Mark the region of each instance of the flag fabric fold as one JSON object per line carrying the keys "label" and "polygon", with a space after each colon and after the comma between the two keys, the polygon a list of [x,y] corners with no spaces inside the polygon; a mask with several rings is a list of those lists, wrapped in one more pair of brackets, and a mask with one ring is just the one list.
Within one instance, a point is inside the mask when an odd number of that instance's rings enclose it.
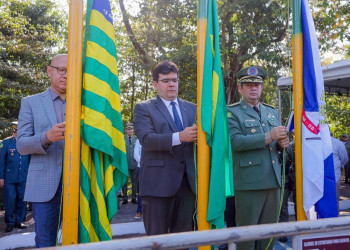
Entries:
{"label": "flag fabric fold", "polygon": [[202,90],[201,117],[201,123],[203,130],[206,134],[207,138],[207,143],[210,148],[210,157],[211,161],[210,172],[210,176],[209,195],[207,221],[215,228],[224,228],[224,213],[226,202],[226,196],[233,196],[233,173],[231,148],[228,130],[226,104],[221,64],[219,41],[219,23],[216,2],[216,0],[208,0],[208,15],[204,63],[204,70]]}
{"label": "flag fabric fold", "polygon": [[305,212],[308,212],[311,207],[315,205],[315,210],[320,218],[334,217],[338,216],[337,207],[336,187],[333,160],[332,147],[329,128],[326,119],[326,106],[325,99],[324,84],[316,32],[310,8],[306,0],[301,0],[301,21],[303,44],[303,75],[304,97],[304,106],[302,122],[302,151],[303,181],[303,204]]}
{"label": "flag fabric fold", "polygon": [[115,38],[110,5],[108,0],[88,0],[88,4],[86,18],[83,63],[82,115],[81,126],[82,145],[81,150],[81,169],[79,231],[81,243],[108,240],[112,239],[112,234],[110,222],[118,210],[117,192],[128,179],[128,171],[123,127],[121,115],[119,83],[117,65],[117,56],[115,42]]}

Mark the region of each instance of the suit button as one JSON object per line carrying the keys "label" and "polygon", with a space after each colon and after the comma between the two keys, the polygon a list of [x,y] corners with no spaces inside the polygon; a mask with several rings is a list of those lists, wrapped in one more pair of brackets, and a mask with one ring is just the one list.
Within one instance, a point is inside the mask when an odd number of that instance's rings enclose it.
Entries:
{"label": "suit button", "polygon": [[253,162],[249,162],[250,166],[252,163]]}
{"label": "suit button", "polygon": [[21,168],[18,169],[21,170]]}
{"label": "suit button", "polygon": [[252,127],[255,125],[251,124]]}
{"label": "suit button", "polygon": [[273,159],[272,161],[273,165],[275,162]]}
{"label": "suit button", "polygon": [[263,126],[265,126],[264,122],[262,125]]}

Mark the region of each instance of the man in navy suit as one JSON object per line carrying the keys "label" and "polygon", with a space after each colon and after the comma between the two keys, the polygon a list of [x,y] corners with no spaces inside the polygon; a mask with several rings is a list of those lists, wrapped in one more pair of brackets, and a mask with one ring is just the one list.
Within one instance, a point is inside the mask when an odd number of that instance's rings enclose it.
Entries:
{"label": "man in navy suit", "polygon": [[146,235],[152,235],[188,231],[193,230],[193,216],[195,209],[196,190],[193,143],[197,138],[196,115],[196,108],[194,104],[178,98],[178,68],[174,63],[167,61],[161,61],[153,71],[153,85],[157,92],[157,97],[137,104],[134,111],[134,122],[135,132],[142,146],[141,161],[141,167],[139,179],[140,183],[140,195],[142,199],[142,206]]}
{"label": "man in navy suit", "polygon": [[22,155],[18,152],[16,147],[17,129],[17,122],[12,122],[12,128],[13,136],[3,141],[3,148],[0,155],[0,187],[4,187],[5,220],[7,224],[6,232],[11,232],[14,227],[23,229],[27,226],[22,223],[25,219],[26,213],[26,202],[23,200],[30,157],[27,155]]}
{"label": "man in navy suit", "polygon": [[59,222],[61,201],[62,185],[62,174],[64,146],[66,111],[67,62],[68,58],[66,54],[61,54],[54,57],[51,62],[47,67],[47,73],[50,78],[51,86],[46,91],[32,96],[22,98],[21,107],[19,115],[18,134],[17,146],[18,150],[21,154],[32,154],[32,158],[30,163],[25,191],[24,200],[32,202],[32,206],[35,223],[35,237],[36,247],[47,247],[56,245],[56,239]]}

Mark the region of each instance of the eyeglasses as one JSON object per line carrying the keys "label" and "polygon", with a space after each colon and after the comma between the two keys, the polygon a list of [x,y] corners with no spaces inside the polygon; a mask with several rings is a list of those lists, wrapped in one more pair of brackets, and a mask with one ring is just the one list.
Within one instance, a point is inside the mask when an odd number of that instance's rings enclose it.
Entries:
{"label": "eyeglasses", "polygon": [[166,79],[158,80],[159,81],[160,81],[164,83],[166,83],[166,84],[171,82],[175,84],[179,82],[178,78],[170,79],[164,78]]}
{"label": "eyeglasses", "polygon": [[56,72],[60,75],[63,75],[67,73],[67,69],[66,68],[62,68],[53,66],[48,66],[54,68],[58,71]]}

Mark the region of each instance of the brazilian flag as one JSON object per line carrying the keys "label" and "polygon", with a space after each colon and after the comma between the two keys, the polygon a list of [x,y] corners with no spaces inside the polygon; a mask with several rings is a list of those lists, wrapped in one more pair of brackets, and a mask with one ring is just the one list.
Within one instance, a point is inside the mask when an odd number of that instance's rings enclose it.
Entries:
{"label": "brazilian flag", "polygon": [[219,25],[216,0],[208,0],[207,13],[207,26],[204,63],[204,70],[202,90],[201,119],[202,127],[207,137],[207,143],[210,148],[210,157],[211,161],[210,168],[210,177],[209,192],[207,220],[211,225],[212,228],[224,228],[224,213],[226,202],[226,196],[233,196],[233,176],[232,157],[227,120],[227,112],[223,79],[221,68],[221,62],[219,42]]}
{"label": "brazilian flag", "polygon": [[81,243],[108,240],[112,238],[110,222],[117,212],[118,206],[116,193],[124,185],[128,177],[128,170],[121,112],[119,82],[117,64],[117,56],[115,42],[115,34],[113,26],[110,4],[108,0],[88,0],[84,46],[83,70],[82,108],[81,131],[82,143],[81,158],[80,216],[79,221],[80,239]]}

